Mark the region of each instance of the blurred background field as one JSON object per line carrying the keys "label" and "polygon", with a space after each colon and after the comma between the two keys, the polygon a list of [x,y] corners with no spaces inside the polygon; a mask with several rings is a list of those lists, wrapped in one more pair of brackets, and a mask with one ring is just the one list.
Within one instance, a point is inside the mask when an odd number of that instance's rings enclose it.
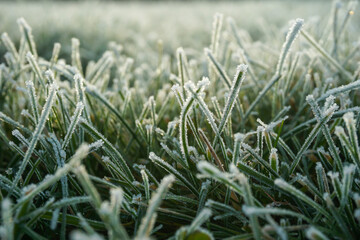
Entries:
{"label": "blurred background field", "polygon": [[[288,21],[299,17],[304,18],[306,23],[319,21],[318,27],[322,29],[328,20],[319,17],[327,16],[331,9],[331,1],[270,1],[190,2],[154,2],[150,1],[144,2],[91,2],[13,1],[0,2],[0,32],[8,32],[11,38],[18,44],[20,35],[16,21],[20,17],[24,17],[32,27],[40,56],[50,58],[54,42],[60,42],[62,46],[61,57],[70,56],[72,36],[80,39],[81,45],[81,56],[84,61],[98,58],[108,46],[109,41],[114,41],[125,46],[124,51],[131,57],[140,57],[143,51],[156,50],[158,40],[162,40],[164,44],[164,51],[170,54],[174,53],[177,47],[191,48],[202,53],[202,49],[210,44],[211,21],[214,13],[220,12],[235,19],[239,28],[245,30],[253,40],[258,41],[274,42],[273,49],[281,49],[279,38],[284,38],[288,27]],[[0,45],[0,56],[4,55],[5,49]],[[263,39],[265,35],[275,39]],[[283,35],[279,35],[279,28]],[[360,26],[354,24],[355,28]]]}

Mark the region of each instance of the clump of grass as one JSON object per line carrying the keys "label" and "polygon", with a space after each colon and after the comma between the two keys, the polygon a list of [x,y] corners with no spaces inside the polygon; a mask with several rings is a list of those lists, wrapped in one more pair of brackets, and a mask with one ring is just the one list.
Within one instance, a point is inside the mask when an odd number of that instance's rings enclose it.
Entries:
{"label": "clump of grass", "polygon": [[[222,28],[223,15],[215,14],[210,49],[191,51],[178,48],[173,59],[162,50],[162,42],[158,41],[158,52],[150,51],[135,60],[126,54],[122,46],[113,42],[97,62],[82,63],[80,41],[74,37],[71,41],[71,59],[69,63],[60,58],[61,45],[56,42],[49,60],[38,55],[31,28],[23,18],[18,21],[22,39],[18,48],[7,33],[1,34],[1,42],[7,50],[4,63],[0,64],[0,92],[7,91],[7,95],[1,95],[0,110],[0,138],[1,144],[0,185],[1,217],[0,236],[5,239],[152,239],[180,239],[356,239],[360,234],[360,199],[359,195],[360,157],[358,130],[360,120],[358,66],[359,56],[352,53],[350,43],[341,41],[341,34],[348,33],[348,38],[357,39],[357,35],[333,25],[334,44],[328,44],[319,38],[325,34],[316,31],[301,18],[292,22],[286,37],[261,43],[273,47],[271,53],[264,52],[259,57],[254,44],[229,18],[227,28]],[[341,26],[348,26],[350,14],[346,13]],[[336,9],[335,21],[341,20],[340,9]],[[353,4],[347,8],[353,11]]]}

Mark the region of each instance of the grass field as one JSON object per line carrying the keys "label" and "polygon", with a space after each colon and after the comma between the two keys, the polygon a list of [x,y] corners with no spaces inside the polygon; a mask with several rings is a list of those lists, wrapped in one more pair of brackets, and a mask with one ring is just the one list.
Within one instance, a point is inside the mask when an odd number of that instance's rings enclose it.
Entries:
{"label": "grass field", "polygon": [[[94,59],[100,56],[106,49],[109,41],[114,41],[128,45],[124,50],[134,58],[140,50],[149,51],[148,48],[154,48],[157,40],[162,39],[167,53],[174,54],[176,48],[180,46],[194,50],[199,51],[210,44],[211,23],[212,16],[217,12],[233,17],[239,25],[239,28],[247,31],[254,41],[261,40],[272,35],[283,38],[287,30],[287,22],[297,17],[301,17],[309,21],[315,21],[326,14],[331,8],[331,2],[305,2],[301,4],[295,2],[277,1],[251,2],[195,3],[167,2],[153,3],[85,3],[40,3],[34,2],[17,4],[9,2],[1,3],[0,14],[0,32],[8,32],[15,42],[19,41],[20,34],[15,21],[20,17],[24,17],[33,28],[35,40],[38,46],[39,55],[46,57],[51,57],[52,47],[55,42],[62,43],[61,57],[68,57],[71,53],[71,38],[75,37],[81,40],[81,50],[83,60]],[[281,47],[282,42],[275,41],[277,48]],[[282,14],[273,14],[280,10]],[[6,50],[1,47],[1,54]],[[353,27],[359,28],[355,23]],[[322,20],[322,24],[327,22]]]}
{"label": "grass field", "polygon": [[177,2],[143,3],[20,3],[0,2],[0,194],[1,210],[0,235],[2,239],[138,239],[165,239],[188,240],[201,239],[357,239],[360,234],[360,153],[358,139],[360,119],[360,28],[357,2],[308,2],[266,1],[262,2],[184,3]]}

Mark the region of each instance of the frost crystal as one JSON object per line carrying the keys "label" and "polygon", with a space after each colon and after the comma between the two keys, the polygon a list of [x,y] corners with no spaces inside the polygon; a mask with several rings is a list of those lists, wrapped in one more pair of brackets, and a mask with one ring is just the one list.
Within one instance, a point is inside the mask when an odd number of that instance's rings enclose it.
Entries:
{"label": "frost crystal", "polygon": [[304,22],[304,20],[299,18],[297,19],[296,19],[291,28],[290,28],[285,41],[282,48],[279,60],[276,71],[277,74],[281,74],[281,73],[283,66],[284,63],[288,55],[288,53],[294,41],[297,37]]}
{"label": "frost crystal", "polygon": [[204,88],[210,85],[210,81],[209,78],[205,77],[203,77],[202,80],[197,83],[198,88]]}
{"label": "frost crystal", "polygon": [[92,152],[97,150],[103,146],[104,142],[104,141],[100,139],[101,140],[98,140],[90,144],[89,147],[90,150],[88,151]]}

